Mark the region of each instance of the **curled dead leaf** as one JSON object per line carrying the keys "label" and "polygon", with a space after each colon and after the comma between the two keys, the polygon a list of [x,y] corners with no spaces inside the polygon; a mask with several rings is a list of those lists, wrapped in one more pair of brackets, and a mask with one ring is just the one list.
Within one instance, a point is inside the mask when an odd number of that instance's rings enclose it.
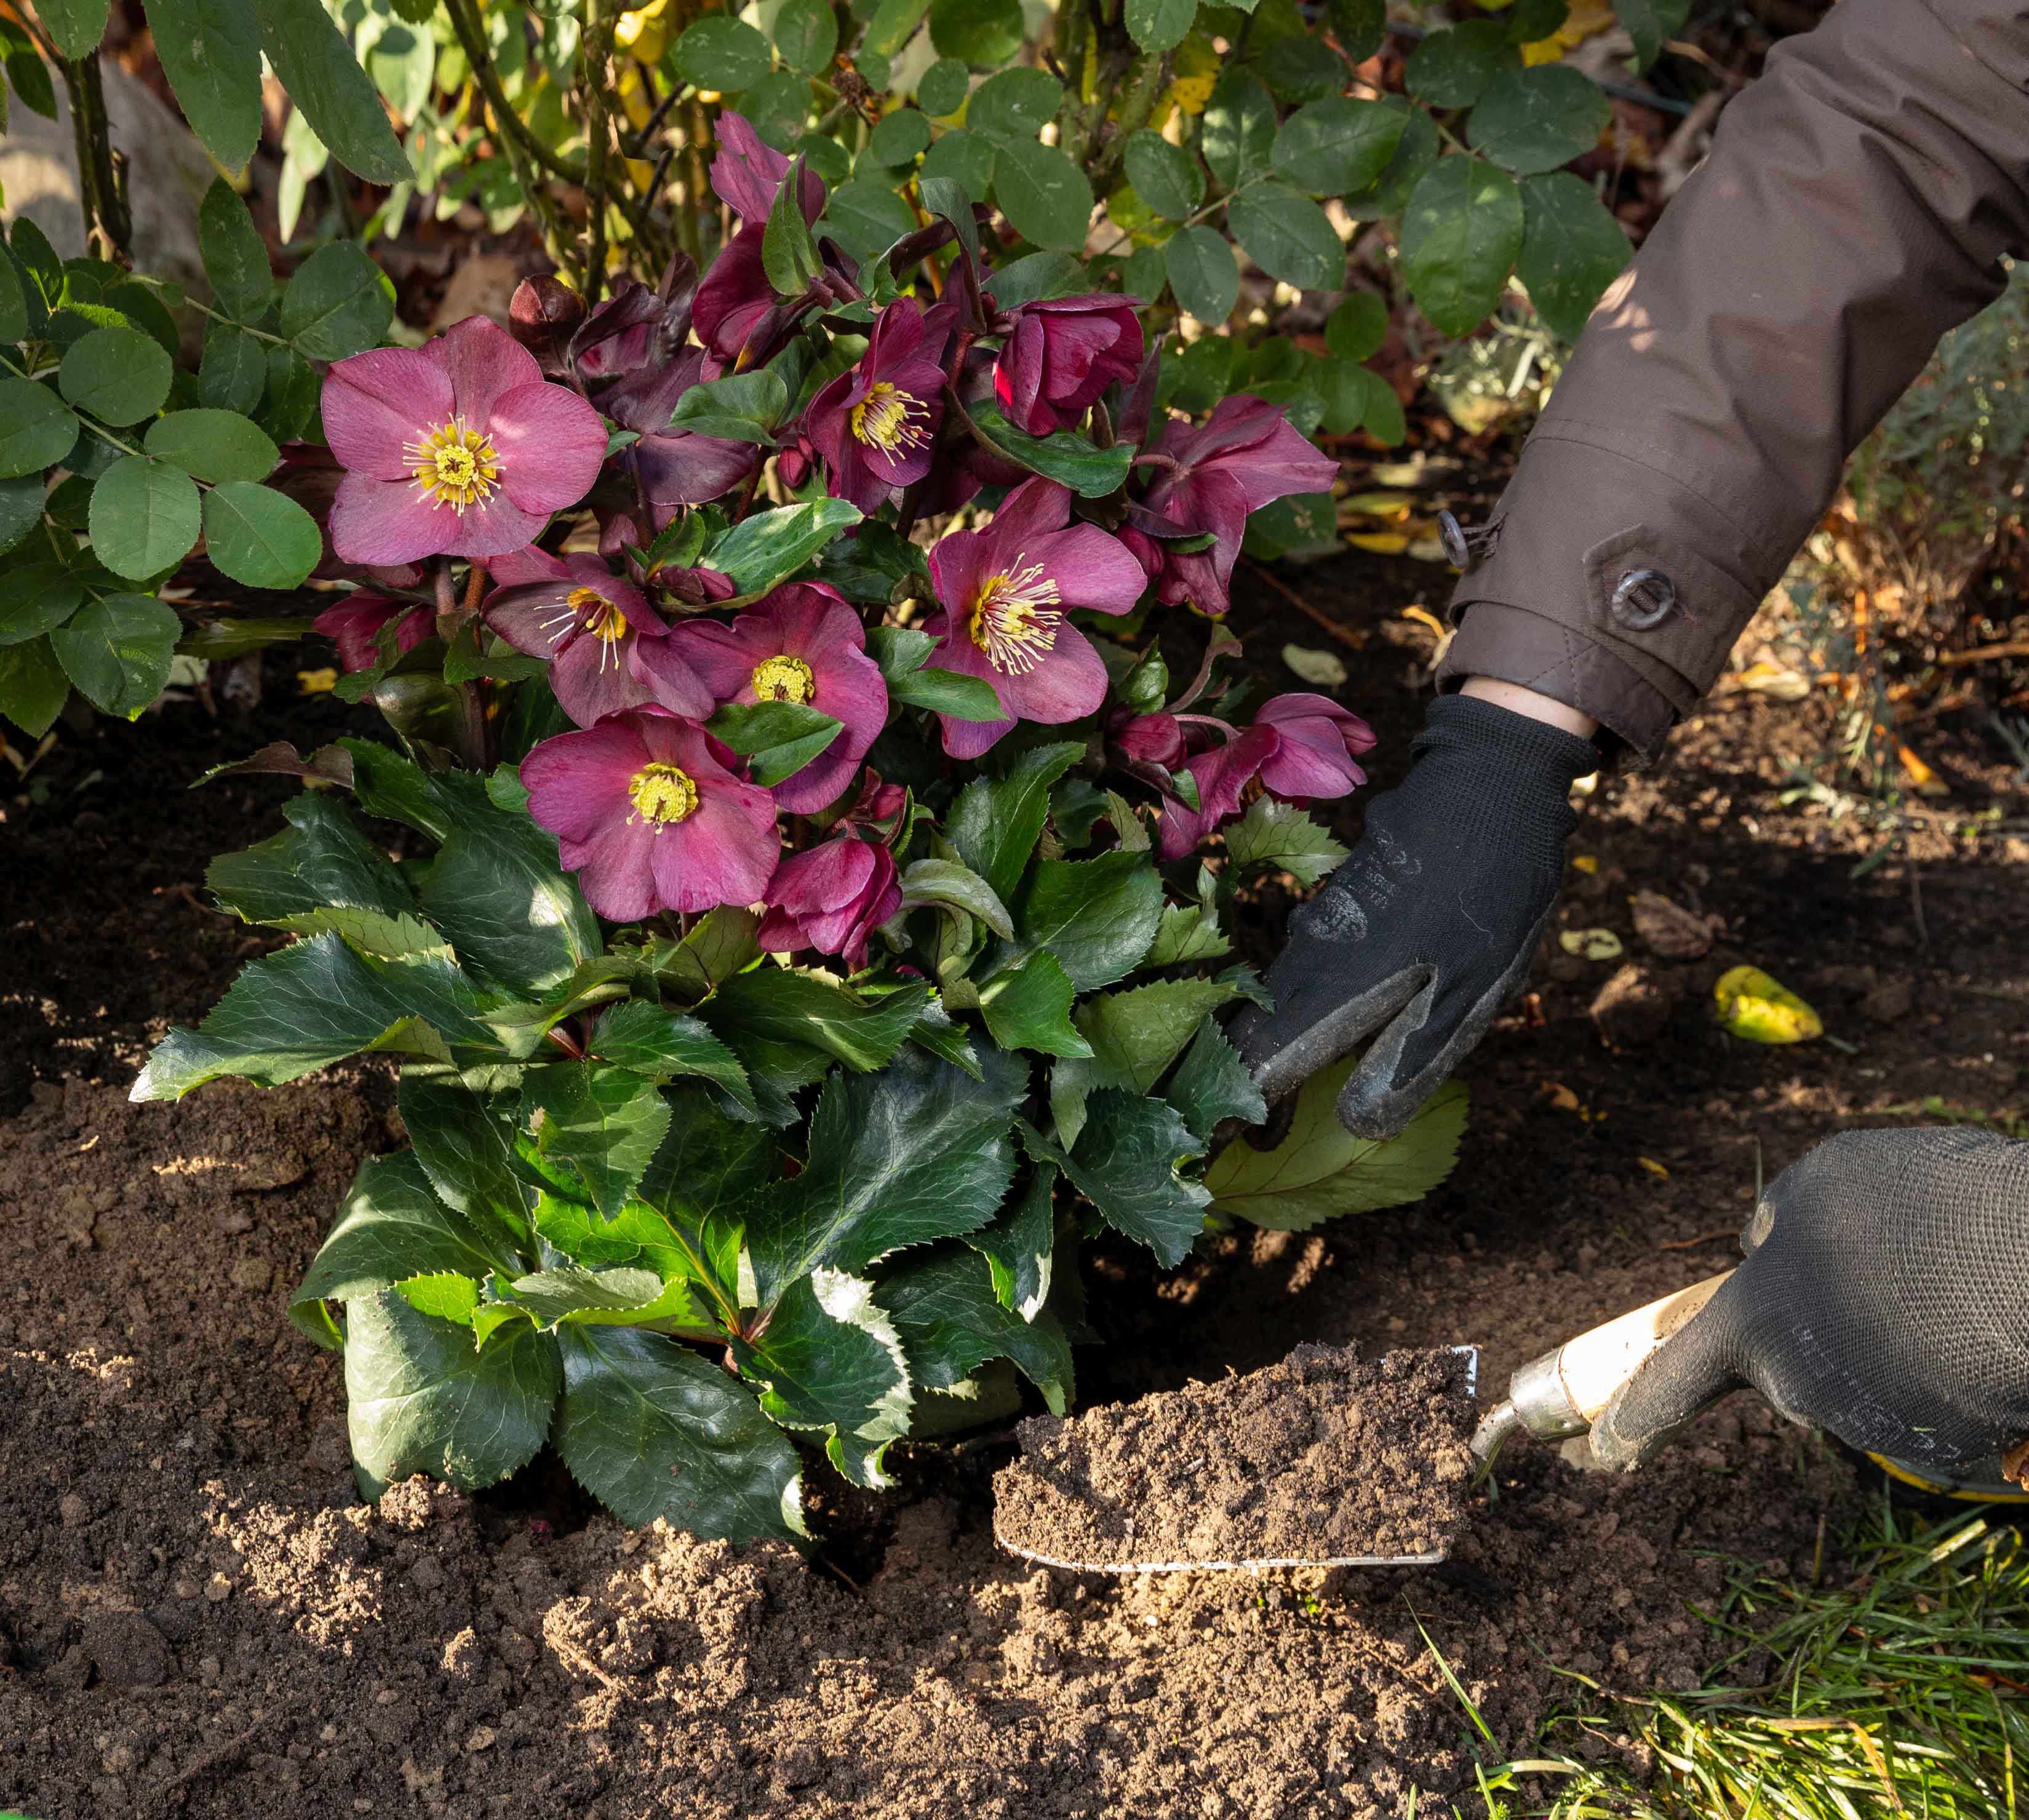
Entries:
{"label": "curled dead leaf", "polygon": [[1619,936],[1611,929],[1597,927],[1562,931],[1558,939],[1563,952],[1587,961],[1601,962],[1617,959],[1623,954],[1623,946]]}
{"label": "curled dead leaf", "polygon": [[1281,656],[1287,667],[1302,680],[1319,688],[1335,688],[1345,684],[1348,673],[1344,662],[1329,651],[1288,643],[1282,647]]}
{"label": "curled dead leaf", "polygon": [[1708,953],[1713,943],[1713,932],[1708,920],[1682,908],[1660,893],[1645,888],[1636,891],[1631,902],[1637,936],[1652,953],[1667,959],[1697,959]]}

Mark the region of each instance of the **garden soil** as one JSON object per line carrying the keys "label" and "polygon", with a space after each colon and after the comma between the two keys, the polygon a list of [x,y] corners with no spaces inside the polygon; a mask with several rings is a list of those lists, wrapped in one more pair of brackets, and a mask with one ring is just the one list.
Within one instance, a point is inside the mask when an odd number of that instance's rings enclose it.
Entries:
{"label": "garden soil", "polygon": [[[210,1003],[261,938],[202,907],[205,859],[276,828],[279,780],[184,787],[219,755],[336,717],[328,696],[297,704],[289,662],[269,665],[269,708],[216,727],[194,705],[63,736],[0,809],[0,1803],[46,1820],[169,1815],[636,1817],[1378,1817],[1471,1788],[1477,1733],[1439,1666],[1440,1650],[1503,1751],[1526,1753],[1547,1714],[1600,1686],[1634,1691],[1691,1681],[1727,1647],[1709,1628],[1731,1558],[1786,1572],[1831,1571],[1853,1489],[1845,1468],[1748,1399],[1724,1405],[1644,1474],[1609,1483],[1518,1444],[1441,1569],[1105,1579],[1050,1572],[996,1551],[990,1486],[1012,1436],[896,1450],[903,1487],[877,1499],[813,1473],[818,1558],[626,1531],[587,1507],[549,1462],[477,1498],[406,1484],[368,1508],[351,1493],[338,1363],[287,1328],[283,1307],[359,1158],[399,1136],[386,1072],[350,1066],[272,1093],[224,1084],[176,1106],[131,1106],[124,1094],[149,1040]],[[1926,1103],[2020,1117],[2029,1062],[2029,961],[2020,935],[2029,846],[1921,820],[1888,863],[1854,879],[1863,836],[1781,801],[1789,760],[1823,741],[1822,706],[1739,695],[1685,729],[1668,771],[1602,784],[1575,840],[1565,925],[1614,929],[1641,985],[1590,1014],[1617,968],[1547,950],[1533,987],[1467,1066],[1474,1106],[1457,1171],[1428,1201],[1308,1234],[1236,1233],[1167,1275],[1124,1244],[1095,1247],[1085,1264],[1100,1345],[1080,1353],[1085,1401],[1126,1399],[1268,1366],[1304,1341],[1377,1352],[1478,1340],[1489,1386],[1535,1351],[1726,1264],[1755,1185],[1840,1125],[1908,1119]],[[1294,584],[1360,643],[1343,699],[1376,721],[1378,785],[1405,763],[1430,639],[1400,608],[1438,599],[1442,569],[1368,560],[1302,573]],[[1841,1043],[1767,1050],[1723,1038],[1702,1010],[1719,971],[1749,960],[1815,999]],[[2023,799],[1974,732],[1946,716],[1922,733],[1960,815]],[[1644,944],[1630,900],[1647,889],[1706,921],[1710,951],[1671,958]],[[1318,628],[1257,591],[1241,598],[1263,651],[1326,643]],[[1249,905],[1242,944],[1263,953],[1285,906],[1269,893]]]}
{"label": "garden soil", "polygon": [[1432,1555],[1445,1551],[1465,1514],[1474,1406],[1468,1396],[1469,1361],[1452,1349],[1400,1350],[1367,1362],[1353,1349],[1304,1344],[1277,1365],[1064,1418],[1031,1417],[1018,1427],[1021,1458],[997,1473],[992,1488],[996,1537],[1006,1546],[1056,1562],[1104,1566]]}

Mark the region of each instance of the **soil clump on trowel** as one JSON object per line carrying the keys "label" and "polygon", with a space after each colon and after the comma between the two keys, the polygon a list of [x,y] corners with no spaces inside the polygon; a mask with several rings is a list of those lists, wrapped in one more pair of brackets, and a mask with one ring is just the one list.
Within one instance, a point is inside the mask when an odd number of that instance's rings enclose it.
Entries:
{"label": "soil clump on trowel", "polygon": [[1063,1563],[1114,1567],[1437,1556],[1446,1551],[1463,1514],[1472,1463],[1467,1445],[1474,1419],[1466,1357],[1449,1350],[1397,1352],[1366,1362],[1353,1350],[1304,1344],[1268,1369],[1089,1410],[1073,1418],[1035,1418],[1020,1425],[1021,1459],[996,1476],[996,1533],[1004,1544]]}

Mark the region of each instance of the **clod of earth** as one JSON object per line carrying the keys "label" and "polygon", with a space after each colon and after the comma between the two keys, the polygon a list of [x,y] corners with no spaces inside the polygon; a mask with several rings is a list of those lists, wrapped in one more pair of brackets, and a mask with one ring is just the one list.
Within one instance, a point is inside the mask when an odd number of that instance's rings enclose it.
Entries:
{"label": "clod of earth", "polygon": [[996,1476],[996,1535],[1004,1545],[1060,1562],[1114,1566],[1425,1557],[1445,1552],[1463,1517],[1471,1464],[1466,1445],[1473,1414],[1465,1356],[1447,1350],[1400,1353],[1363,1362],[1354,1349],[1305,1344],[1263,1371],[1091,1410],[1072,1419],[1035,1418],[1020,1425],[1022,1457]]}

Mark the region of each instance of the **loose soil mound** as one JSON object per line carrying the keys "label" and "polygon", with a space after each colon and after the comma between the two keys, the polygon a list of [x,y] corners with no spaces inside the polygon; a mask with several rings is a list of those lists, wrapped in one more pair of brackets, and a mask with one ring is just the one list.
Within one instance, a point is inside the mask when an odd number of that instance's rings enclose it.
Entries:
{"label": "loose soil mound", "polygon": [[1449,1350],[1397,1353],[1362,1362],[1356,1349],[1304,1345],[1267,1370],[1087,1411],[1072,1418],[1034,1418],[1019,1425],[1022,1456],[994,1480],[996,1533],[1003,1544],[1058,1562],[1106,1566],[1418,1556],[1443,1552],[1465,1513],[1472,1411],[1466,1359]]}

